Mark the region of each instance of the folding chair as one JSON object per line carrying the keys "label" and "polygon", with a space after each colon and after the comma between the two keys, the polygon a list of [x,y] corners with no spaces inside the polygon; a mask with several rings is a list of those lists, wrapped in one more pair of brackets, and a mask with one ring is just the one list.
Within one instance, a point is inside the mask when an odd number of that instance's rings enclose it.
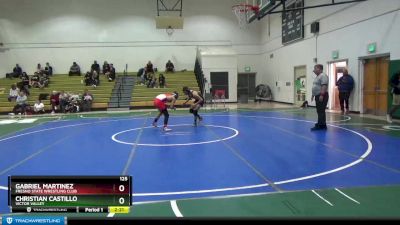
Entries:
{"label": "folding chair", "polygon": [[[218,89],[214,91],[214,100],[215,104],[218,102],[223,102],[224,109],[225,107],[225,90],[219,89]],[[217,101],[218,100],[220,101]]]}
{"label": "folding chair", "polygon": [[213,101],[212,93],[205,93],[205,104],[207,109],[207,105],[210,105],[210,109],[212,109],[216,106],[215,105]]}

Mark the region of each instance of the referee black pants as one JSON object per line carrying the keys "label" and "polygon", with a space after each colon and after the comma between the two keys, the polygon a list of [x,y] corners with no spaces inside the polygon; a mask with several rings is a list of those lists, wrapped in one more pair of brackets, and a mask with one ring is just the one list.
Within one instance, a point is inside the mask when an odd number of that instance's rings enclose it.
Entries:
{"label": "referee black pants", "polygon": [[316,105],[316,109],[318,116],[318,121],[316,125],[318,127],[326,127],[326,114],[325,112],[329,97],[327,91],[324,96],[323,101],[320,101],[319,99],[320,95],[315,96]]}

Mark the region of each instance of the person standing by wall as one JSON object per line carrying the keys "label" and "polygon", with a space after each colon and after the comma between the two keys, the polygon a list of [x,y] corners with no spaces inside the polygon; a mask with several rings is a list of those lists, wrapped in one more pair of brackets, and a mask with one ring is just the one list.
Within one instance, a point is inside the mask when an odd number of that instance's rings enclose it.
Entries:
{"label": "person standing by wall", "polygon": [[353,91],[354,85],[354,80],[350,74],[348,74],[348,70],[345,68],[343,71],[343,76],[336,82],[336,86],[338,86],[339,94],[339,98],[341,110],[342,115],[343,114],[348,114],[349,112],[349,99],[352,89]]}
{"label": "person standing by wall", "polygon": [[315,99],[316,103],[316,109],[318,116],[318,121],[315,125],[315,126],[311,128],[311,131],[321,130],[325,130],[327,129],[326,122],[326,115],[325,111],[328,101],[329,98],[327,89],[328,87],[329,80],[328,76],[324,73],[323,72],[323,65],[321,64],[317,64],[314,67],[313,73],[314,72],[316,76],[313,82],[311,102]]}
{"label": "person standing by wall", "polygon": [[390,82],[390,86],[392,87],[391,92],[393,96],[392,105],[392,106],[387,115],[387,121],[390,123],[394,122],[392,120],[393,115],[400,106],[400,71],[398,71],[391,77]]}

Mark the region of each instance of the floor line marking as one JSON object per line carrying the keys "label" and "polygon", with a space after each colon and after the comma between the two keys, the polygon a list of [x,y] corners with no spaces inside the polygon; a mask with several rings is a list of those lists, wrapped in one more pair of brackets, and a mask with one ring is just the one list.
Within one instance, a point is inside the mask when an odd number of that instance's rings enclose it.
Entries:
{"label": "floor line marking", "polygon": [[[124,133],[136,130],[147,129],[154,129],[154,127],[152,126],[130,129],[118,132],[112,135],[111,138],[114,141],[121,144],[132,145],[146,146],[155,147],[163,146],[164,147],[185,146],[195,145],[212,143],[219,142],[230,139],[236,137],[239,133],[239,131],[233,128],[229,127],[213,125],[203,125],[206,127],[212,127],[223,128],[228,129],[234,131],[234,134],[228,137],[221,139],[218,137],[220,139],[215,140],[198,142],[182,143],[172,144],[147,144],[145,143],[141,144],[135,143],[131,143],[119,140],[116,137],[121,134]],[[177,124],[173,125],[169,125],[169,127],[182,126],[188,126],[192,127],[194,125],[190,124]],[[164,134],[165,135],[168,133]]]}
{"label": "floor line marking", "polygon": [[173,195],[193,194],[204,193],[219,192],[232,191],[237,190],[250,189],[264,187],[269,186],[268,182],[263,184],[253,185],[239,187],[227,188],[216,189],[204,190],[189,191],[171,192],[151,193],[135,193],[131,195],[135,197],[154,196]]}
{"label": "floor line marking", "polygon": [[346,118],[346,119],[334,121],[327,121],[325,122],[336,123],[350,121],[352,118],[349,116],[342,116]]}
{"label": "floor line marking", "polygon": [[172,200],[171,202],[170,200],[170,204],[173,211],[176,217],[183,217],[182,213],[181,213],[177,204],[176,200]]}
{"label": "floor line marking", "polygon": [[311,191],[321,199],[331,206],[333,206],[333,204],[331,203],[316,192],[316,191],[313,190]]}
{"label": "floor line marking", "polygon": [[[282,181],[275,182],[275,184],[281,184],[294,182],[302,180],[310,179],[343,170],[359,163],[363,161],[365,157],[369,155],[372,149],[372,143],[370,143],[369,139],[357,132],[352,130],[337,126],[329,125],[352,132],[364,138],[368,144],[369,147],[365,153],[360,159],[353,162],[344,166],[328,171],[316,174],[298,178]],[[141,193],[135,194],[132,196],[145,196],[168,195],[191,194],[202,193],[217,192],[233,190],[249,189],[264,186],[268,186],[268,184],[259,184],[257,185],[243,186],[241,187],[217,189],[206,190],[190,191],[175,192],[153,193]],[[312,123],[312,121],[294,119],[290,118],[285,118],[275,117],[273,118],[280,119],[293,120],[307,122]],[[244,117],[266,118],[270,118],[272,117],[258,116],[241,116]],[[216,116],[239,116],[237,115],[213,115]],[[86,124],[92,124],[91,122]],[[101,122],[106,122],[105,120]],[[98,123],[97,121],[93,123]],[[208,115],[203,115],[206,116]]]}
{"label": "floor line marking", "polygon": [[349,199],[354,202],[358,204],[360,204],[360,202],[359,202],[347,195],[343,192],[341,191],[337,188],[335,188],[335,190]]}
{"label": "floor line marking", "polygon": [[[222,144],[223,144],[237,157],[241,160],[262,179],[267,183],[274,189],[279,192],[282,192],[282,189],[281,189],[274,184],[274,182],[269,179],[263,174],[252,164],[244,157],[233,147],[226,142],[227,141],[222,140]],[[220,135],[219,135],[208,127],[209,126],[205,125],[207,129],[211,131],[217,138],[221,139]]]}
{"label": "floor line marking", "polygon": [[126,175],[130,166],[132,163],[136,150],[138,146],[139,141],[141,137],[145,126],[148,119],[148,117],[146,116],[142,125],[140,129],[139,133],[136,138],[135,143],[132,147],[128,160],[126,164],[122,173],[122,175]]}
{"label": "floor line marking", "polygon": [[[304,177],[285,181],[277,182],[275,182],[275,184],[279,184],[293,182],[300,180],[310,179],[315,177],[324,175],[345,169],[356,164],[360,163],[364,159],[359,159],[351,164],[329,171],[314,175]],[[157,195],[161,194],[162,195],[175,194],[197,193],[214,192],[219,191],[214,189],[215,190],[205,190],[195,191],[183,192],[179,192],[171,193],[173,192],[167,193],[139,193],[135,195],[137,196],[142,196]],[[242,189],[257,188],[255,186],[260,186],[261,185],[256,185],[253,187],[249,186],[248,186],[236,188],[233,189]],[[339,127],[338,128],[350,131],[360,136],[361,134],[351,130],[345,128]],[[281,119],[295,120],[296,119],[286,118],[278,118]],[[233,115],[216,115],[219,116],[235,116]],[[267,186],[269,185],[267,184],[262,184],[261,186]],[[362,156],[366,157],[369,153],[367,153]],[[103,122],[111,122],[111,120],[107,121],[100,121]],[[298,120],[301,121],[310,122],[312,121]],[[330,125],[331,126],[337,127],[338,126]],[[258,116],[258,117],[263,118],[262,116]],[[88,124],[94,124],[92,123],[85,123]],[[141,118],[135,118],[138,119],[143,119]],[[100,123],[98,122],[93,122],[96,123]],[[266,117],[264,118],[268,118],[270,117]],[[366,140],[367,142],[368,144],[368,140]],[[364,138],[365,140],[365,135]],[[225,190],[220,190],[223,191]]]}
{"label": "floor line marking", "polygon": [[74,133],[72,134],[67,136],[52,143],[51,144],[40,149],[34,153],[30,155],[22,160],[16,163],[1,171],[0,170],[0,175],[2,175],[7,172],[15,168],[29,160],[46,151],[52,147],[58,144],[63,141],[64,141],[72,136],[77,134],[78,133]]}
{"label": "floor line marking", "polygon": [[377,128],[369,127],[364,127],[366,130],[371,131],[369,130],[374,130],[387,131],[386,129]]}
{"label": "floor line marking", "polygon": [[[100,123],[115,122],[128,120],[137,119],[142,119],[145,117],[139,117],[141,118],[134,117],[136,118],[120,119],[113,120],[99,121],[91,122],[74,124],[70,125],[66,125],[62,126],[49,128],[33,131],[16,135],[12,136],[2,139],[0,139],[0,142],[3,141],[19,137],[24,136],[31,134],[47,131],[59,129],[64,128],[74,127],[88,125]],[[41,125],[40,123],[39,125]],[[31,126],[30,128],[32,128]],[[27,129],[29,129],[28,127]]]}
{"label": "floor line marking", "polygon": [[[109,117],[105,117],[97,116],[89,117],[91,116],[87,117],[86,117],[83,115],[79,115],[79,118],[88,119],[93,119],[106,118],[111,118]],[[134,118],[143,116],[142,118],[151,114],[151,112],[147,112],[149,113],[140,114],[131,116],[127,115],[129,116],[123,116],[126,117],[130,117]]]}
{"label": "floor line marking", "polygon": [[341,124],[337,124],[335,125],[345,126],[349,125],[349,126],[353,125],[357,125],[372,126],[381,126],[386,124],[387,123],[376,124],[360,123],[345,123]]}

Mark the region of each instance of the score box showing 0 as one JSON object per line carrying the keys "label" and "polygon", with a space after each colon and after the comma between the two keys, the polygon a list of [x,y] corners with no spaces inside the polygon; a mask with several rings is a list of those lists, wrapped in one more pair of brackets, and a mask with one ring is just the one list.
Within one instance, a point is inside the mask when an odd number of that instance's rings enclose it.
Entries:
{"label": "score box showing 0", "polygon": [[8,200],[8,204],[11,208],[30,207],[57,207],[102,206],[128,206],[132,205],[132,178],[129,176],[58,176],[10,176],[8,184],[9,188]]}

